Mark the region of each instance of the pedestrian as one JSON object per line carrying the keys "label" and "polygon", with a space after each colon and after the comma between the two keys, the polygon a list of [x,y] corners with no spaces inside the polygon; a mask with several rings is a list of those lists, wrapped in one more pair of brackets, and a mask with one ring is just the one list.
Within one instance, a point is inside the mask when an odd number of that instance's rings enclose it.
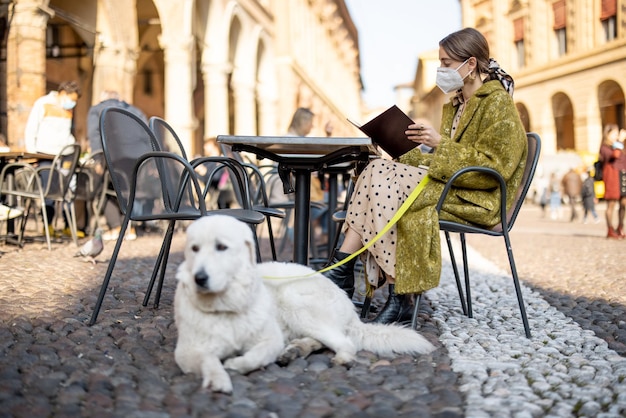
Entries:
{"label": "pedestrian", "polygon": [[564,197],[567,197],[568,201],[571,211],[570,218],[570,222],[573,222],[577,217],[576,205],[581,198],[582,184],[582,179],[578,172],[575,171],[574,168],[570,168],[570,170],[563,176],[562,181],[562,188]]}
{"label": "pedestrian", "polygon": [[[73,134],[73,121],[74,109],[81,94],[80,85],[75,81],[65,81],[60,83],[57,90],[53,90],[35,101],[28,117],[24,132],[25,146],[27,152],[57,155],[68,145],[77,143]],[[48,220],[52,220],[55,215],[54,201],[46,199],[45,204],[46,215]],[[49,175],[49,170],[42,170],[41,174],[42,186],[46,187]],[[65,236],[71,236],[71,231],[69,227],[69,221],[64,217],[65,227],[61,233]],[[50,224],[48,225],[50,236],[55,235],[54,227]],[[52,162],[41,162],[40,167],[50,166]],[[85,235],[83,231],[77,231],[78,237],[82,239]]]}
{"label": "pedestrian", "polygon": [[555,171],[550,175],[549,186],[549,194],[550,216],[551,220],[557,220],[561,218],[561,205],[562,201],[561,188],[561,183],[558,178]]}
{"label": "pedestrian", "polygon": [[[310,200],[312,204],[310,208],[310,219],[313,232],[317,226],[322,229],[322,234],[327,232],[325,227],[326,223],[324,220],[327,215],[328,209],[326,202],[326,196],[323,190],[320,175],[316,172],[311,173],[310,194]],[[315,115],[309,108],[301,107],[294,112],[285,137],[305,137],[309,135],[313,127],[313,120]],[[294,195],[285,194],[282,182],[278,175],[274,175],[268,180],[267,185],[269,192],[269,203],[274,205],[289,203],[293,202]],[[287,227],[286,232],[291,240],[293,232],[291,227]],[[330,133],[332,133],[332,125],[331,129]]]}
{"label": "pedestrian", "polygon": [[595,192],[595,184],[594,179],[591,175],[591,171],[588,169],[583,175],[583,181],[581,191],[581,195],[583,207],[583,218],[582,222],[587,224],[587,218],[590,213],[594,219],[594,223],[599,223],[600,220],[596,211],[595,206],[597,202],[597,198]]}
{"label": "pedestrian", "polygon": [[[617,125],[612,123],[605,125],[603,132],[603,138],[599,153],[598,160],[602,162],[603,181],[605,186],[604,199],[607,205],[606,207],[605,218],[607,226],[607,238],[612,239],[624,239],[623,217],[619,216],[619,212],[624,210],[622,208],[626,202],[626,198],[622,198],[622,194],[620,188],[620,169],[626,170],[626,161],[624,161],[623,151],[624,145],[619,139],[620,130]],[[618,225],[614,228],[614,212],[616,206],[619,206],[618,213]]]}
{"label": "pedestrian", "polygon": [[[100,102],[90,107],[87,117],[87,131],[90,148],[92,154],[102,150],[102,140],[100,134],[100,117],[102,113],[106,108],[113,107],[125,109],[137,116],[147,124],[147,119],[143,111],[121,99],[119,93],[114,90],[104,90],[100,96]],[[104,214],[108,230],[102,236],[103,240],[109,241],[118,239],[123,217],[117,198],[107,195],[104,210]],[[137,237],[135,228],[131,225],[127,231],[124,238],[126,240],[133,240]],[[113,188],[111,184],[103,186]]]}
{"label": "pedestrian", "polygon": [[[445,93],[453,93],[453,98],[443,107],[440,131],[425,121],[409,125],[405,132],[408,139],[435,149],[433,153],[424,153],[417,147],[395,160],[373,159],[359,175],[346,215],[343,244],[334,252],[333,264],[343,260],[371,241],[396,213],[397,209],[428,173],[430,179],[409,209],[389,231],[362,254],[369,286],[377,287],[385,281],[389,284],[389,298],[373,322],[389,323],[408,319],[412,313],[410,294],[423,292],[438,285],[441,272],[439,217],[492,227],[500,220],[500,196],[496,181],[491,177],[476,173],[467,175],[453,186],[439,214],[435,208],[448,179],[459,169],[471,166],[491,167],[503,175],[508,190],[517,190],[521,183],[528,151],[526,134],[512,98],[514,80],[489,56],[489,46],[484,36],[476,29],[466,28],[446,36],[439,44],[439,60],[442,66],[437,69],[436,85]],[[331,280],[350,294],[354,291],[354,258],[343,264],[325,273]],[[507,194],[508,206],[512,204],[515,193]]]}

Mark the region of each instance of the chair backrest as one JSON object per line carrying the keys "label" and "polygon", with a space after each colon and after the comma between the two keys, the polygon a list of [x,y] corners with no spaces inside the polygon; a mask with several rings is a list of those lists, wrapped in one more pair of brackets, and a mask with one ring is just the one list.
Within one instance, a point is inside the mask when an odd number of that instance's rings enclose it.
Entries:
{"label": "chair backrest", "polygon": [[[526,196],[531,184],[537,167],[541,149],[541,141],[539,135],[532,132],[527,133],[528,151],[524,173],[519,187],[516,192],[514,201],[507,213],[507,227],[510,231],[525,200]],[[501,229],[501,224],[492,229],[496,230]]]}
{"label": "chair backrest", "polygon": [[[140,157],[155,150],[156,139],[147,125],[140,118],[123,108],[109,107],[102,112],[100,119],[100,132],[107,166],[118,200],[121,210],[125,215],[131,192],[131,184],[135,165]],[[137,191],[136,198],[155,198],[161,195],[160,186],[154,161],[147,161],[137,174],[138,179],[145,179],[141,183],[147,187]],[[153,181],[148,180],[152,177]]]}
{"label": "chair backrest", "polygon": [[224,156],[209,156],[196,159],[194,164],[196,168],[200,165],[204,166],[206,170],[206,174],[203,178],[205,185],[205,198],[213,191],[214,185],[222,182],[224,173],[228,175],[228,181],[232,187],[232,190],[239,205],[244,209],[252,210],[253,204],[253,199],[251,194],[250,177],[244,165],[232,158]]}
{"label": "chair backrest", "polygon": [[[122,212],[126,215],[129,202],[132,201],[132,219],[138,220],[176,218],[193,219],[198,213],[206,214],[205,202],[193,197],[203,194],[191,164],[178,154],[161,150],[157,139],[146,123],[139,117],[127,110],[111,106],[102,112],[100,120],[100,129],[107,166]],[[195,193],[187,193],[190,184],[194,187]]]}
{"label": "chair backrest", "polygon": [[44,192],[44,196],[51,199],[61,200],[67,198],[72,180],[77,168],[81,150],[79,144],[71,144],[65,146],[53,160],[49,168],[50,171],[47,184]]}
{"label": "chair backrest", "polygon": [[149,119],[149,126],[156,138],[162,151],[169,151],[178,154],[186,160],[188,159],[183,145],[175,131],[165,120],[159,117],[154,116]]}
{"label": "chair backrest", "polygon": [[76,187],[75,198],[90,201],[100,195],[104,183],[106,162],[103,150],[94,153],[78,167],[76,175]]}

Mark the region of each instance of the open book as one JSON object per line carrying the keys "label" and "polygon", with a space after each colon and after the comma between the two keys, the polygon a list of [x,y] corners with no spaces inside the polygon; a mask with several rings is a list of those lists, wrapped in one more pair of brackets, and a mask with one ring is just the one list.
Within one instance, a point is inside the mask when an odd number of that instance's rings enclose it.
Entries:
{"label": "open book", "polygon": [[371,138],[373,142],[381,148],[394,159],[404,154],[420,144],[407,139],[405,132],[409,125],[414,123],[406,114],[395,105],[394,105],[363,125],[358,124],[349,119],[347,120],[358,128],[369,137]]}

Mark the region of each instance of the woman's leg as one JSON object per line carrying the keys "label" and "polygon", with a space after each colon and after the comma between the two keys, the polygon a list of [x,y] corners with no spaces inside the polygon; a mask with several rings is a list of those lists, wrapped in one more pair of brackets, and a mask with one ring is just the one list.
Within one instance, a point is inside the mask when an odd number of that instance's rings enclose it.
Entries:
{"label": "woman's leg", "polygon": [[357,232],[352,229],[348,227],[344,235],[344,239],[339,249],[342,252],[351,254],[357,251],[362,247],[361,238]]}
{"label": "woman's leg", "polygon": [[607,206],[605,214],[605,218],[608,230],[607,237],[610,238],[616,238],[619,236],[618,235],[612,225],[613,215],[614,209],[617,202],[617,200],[607,200]]}
{"label": "woman's leg", "polygon": [[618,216],[618,226],[617,231],[620,236],[620,237],[624,238],[626,236],[624,232],[624,219],[626,212],[626,197],[621,197],[619,201]]}

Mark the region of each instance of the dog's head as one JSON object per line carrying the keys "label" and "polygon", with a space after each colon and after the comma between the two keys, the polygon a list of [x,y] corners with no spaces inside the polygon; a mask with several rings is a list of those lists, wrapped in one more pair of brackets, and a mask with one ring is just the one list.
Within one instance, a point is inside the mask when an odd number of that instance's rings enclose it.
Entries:
{"label": "dog's head", "polygon": [[214,305],[223,305],[247,303],[248,295],[254,288],[253,284],[261,281],[256,276],[256,258],[255,243],[250,226],[230,216],[218,215],[211,215],[195,220],[186,230],[186,243],[184,253],[185,259],[178,269],[177,278],[195,301],[203,311],[220,310],[228,307]]}

